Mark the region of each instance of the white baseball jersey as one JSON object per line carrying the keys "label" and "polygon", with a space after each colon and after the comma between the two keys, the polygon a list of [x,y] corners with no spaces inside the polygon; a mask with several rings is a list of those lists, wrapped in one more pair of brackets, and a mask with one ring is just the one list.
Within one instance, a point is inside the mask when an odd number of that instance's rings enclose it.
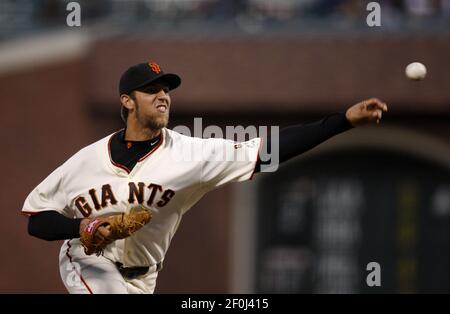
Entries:
{"label": "white baseball jersey", "polygon": [[[25,201],[22,211],[27,214],[50,210],[54,210],[70,218],[96,217],[125,212],[140,203],[153,210],[153,218],[146,226],[128,238],[116,241],[109,245],[104,253],[105,258],[123,263],[125,267],[140,266],[150,266],[162,262],[183,215],[190,208],[207,192],[226,183],[247,180],[251,178],[255,168],[261,139],[257,138],[241,143],[237,143],[223,139],[204,139],[189,137],[163,128],[159,145],[139,160],[131,171],[113,162],[110,155],[110,145],[112,134],[82,149],[52,173],[31,192]],[[80,240],[73,239],[69,244],[74,245]]]}

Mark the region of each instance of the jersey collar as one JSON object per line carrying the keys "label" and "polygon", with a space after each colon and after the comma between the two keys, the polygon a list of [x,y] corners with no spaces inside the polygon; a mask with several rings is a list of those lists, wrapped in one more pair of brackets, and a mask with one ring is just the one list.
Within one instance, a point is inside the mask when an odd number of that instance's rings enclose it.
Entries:
{"label": "jersey collar", "polygon": [[[114,162],[111,155],[111,142],[115,135],[116,135],[121,132],[124,132],[120,139],[124,140],[125,128],[122,129],[112,134],[109,139],[107,144],[108,148],[108,155],[110,164],[117,168],[119,168],[123,170],[129,175],[132,171],[125,166]],[[161,146],[164,141],[164,133],[165,129],[163,128],[160,133],[159,137],[159,141],[157,145],[151,149],[148,153],[139,159],[138,162],[140,162],[146,159],[147,158],[157,150]]]}

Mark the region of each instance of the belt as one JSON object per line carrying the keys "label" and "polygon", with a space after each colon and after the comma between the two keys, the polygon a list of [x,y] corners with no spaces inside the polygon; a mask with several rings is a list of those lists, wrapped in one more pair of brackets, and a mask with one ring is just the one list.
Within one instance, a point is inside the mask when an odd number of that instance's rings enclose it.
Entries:
{"label": "belt", "polygon": [[119,262],[115,262],[116,265],[119,271],[124,278],[129,279],[133,279],[137,278],[146,274],[152,269],[157,272],[161,270],[162,268],[162,262],[160,262],[155,265],[149,267],[149,266],[128,267],[123,267],[123,264]]}

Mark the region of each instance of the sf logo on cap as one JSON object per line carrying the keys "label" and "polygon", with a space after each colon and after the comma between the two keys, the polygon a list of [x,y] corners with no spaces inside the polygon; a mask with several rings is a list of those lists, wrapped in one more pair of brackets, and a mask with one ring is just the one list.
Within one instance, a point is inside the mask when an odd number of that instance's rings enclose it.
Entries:
{"label": "sf logo on cap", "polygon": [[148,64],[151,69],[151,70],[157,74],[159,74],[161,71],[160,66],[156,63],[151,62],[151,63]]}

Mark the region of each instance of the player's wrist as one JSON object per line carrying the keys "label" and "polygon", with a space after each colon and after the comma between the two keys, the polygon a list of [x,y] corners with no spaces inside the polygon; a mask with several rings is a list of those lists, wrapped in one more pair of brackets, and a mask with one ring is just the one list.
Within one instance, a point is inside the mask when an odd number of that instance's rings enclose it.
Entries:
{"label": "player's wrist", "polygon": [[349,108],[345,113],[345,118],[348,123],[350,126],[354,127],[357,125],[353,122],[355,122],[355,120],[352,114],[351,108]]}
{"label": "player's wrist", "polygon": [[81,235],[83,230],[85,229],[88,224],[90,220],[91,219],[85,218],[79,220],[79,235]]}

